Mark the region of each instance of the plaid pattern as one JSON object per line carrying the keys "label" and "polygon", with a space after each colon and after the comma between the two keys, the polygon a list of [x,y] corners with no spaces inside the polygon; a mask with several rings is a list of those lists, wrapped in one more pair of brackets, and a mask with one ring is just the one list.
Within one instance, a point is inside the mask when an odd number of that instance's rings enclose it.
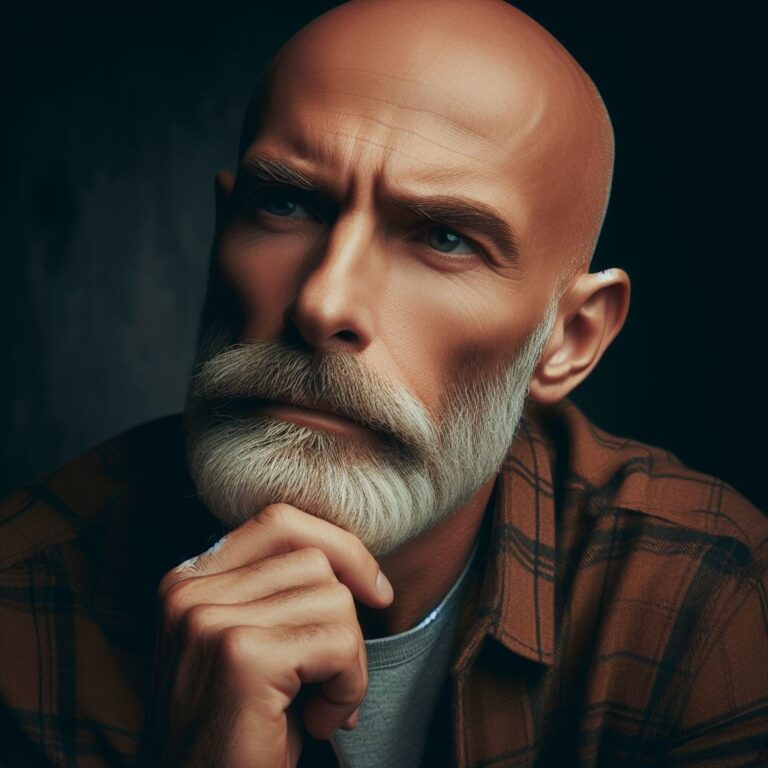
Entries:
{"label": "plaid pattern", "polygon": [[[768,520],[725,483],[690,470],[662,450],[610,436],[594,427],[571,403],[528,409],[496,484],[482,544],[488,555],[466,603],[450,677],[432,724],[427,764],[479,768],[522,766],[768,766]],[[196,500],[184,468],[180,418],[170,417],[137,428],[107,442],[42,481],[5,500],[0,507],[0,760],[2,766],[123,766],[135,764],[152,659],[155,585],[164,571],[200,549],[219,530]],[[326,742],[307,742],[301,766],[335,765]]]}

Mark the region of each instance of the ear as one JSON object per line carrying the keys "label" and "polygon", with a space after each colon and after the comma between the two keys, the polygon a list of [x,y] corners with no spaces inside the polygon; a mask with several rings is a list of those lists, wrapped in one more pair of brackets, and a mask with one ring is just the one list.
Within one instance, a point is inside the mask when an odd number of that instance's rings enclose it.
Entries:
{"label": "ear", "polygon": [[577,385],[587,377],[624,324],[629,307],[630,293],[630,279],[622,269],[608,269],[597,273],[583,273],[575,277],[562,296],[556,321],[530,383],[529,395],[532,400],[545,404],[557,402],[568,395]]}
{"label": "ear", "polygon": [[220,171],[216,176],[214,181],[215,191],[215,208],[216,212],[215,223],[217,233],[226,221],[226,213],[227,203],[235,183],[235,179],[229,171]]}

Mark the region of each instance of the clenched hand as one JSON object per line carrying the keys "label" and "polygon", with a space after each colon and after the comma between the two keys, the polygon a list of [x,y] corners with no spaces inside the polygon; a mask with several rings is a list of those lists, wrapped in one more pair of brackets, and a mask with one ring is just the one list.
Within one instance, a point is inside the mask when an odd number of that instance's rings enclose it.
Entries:
{"label": "clenched hand", "polygon": [[393,591],[372,555],[354,535],[289,505],[277,504],[268,507],[232,532],[211,551],[165,574],[158,591],[160,612],[150,728],[152,764],[164,766],[225,766],[229,768],[272,768],[296,765],[301,751],[301,728],[291,705],[304,684],[314,684],[303,706],[303,724],[314,738],[328,738],[337,727],[353,727],[368,683],[365,649],[353,598],[377,609],[392,603]]}

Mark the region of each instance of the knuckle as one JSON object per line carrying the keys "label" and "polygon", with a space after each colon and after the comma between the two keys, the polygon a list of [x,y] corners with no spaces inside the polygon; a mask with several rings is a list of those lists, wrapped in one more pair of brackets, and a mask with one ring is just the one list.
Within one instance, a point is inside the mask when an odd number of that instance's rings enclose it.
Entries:
{"label": "knuckle", "polygon": [[182,619],[190,603],[189,594],[189,585],[182,582],[173,583],[165,592],[162,598],[162,612],[166,621],[173,625],[178,624]]}
{"label": "knuckle", "polygon": [[302,555],[306,569],[321,578],[333,576],[333,570],[325,553],[318,547],[307,547],[302,550]]}
{"label": "knuckle", "polygon": [[179,582],[180,578],[178,571],[175,568],[164,575],[158,585],[156,594],[159,602],[163,603],[169,594],[176,586]]}
{"label": "knuckle", "polygon": [[355,611],[354,598],[349,588],[340,582],[336,581],[329,583],[323,587],[324,595],[332,607],[342,613],[347,613],[350,611]]}
{"label": "knuckle", "polygon": [[213,623],[213,607],[206,605],[194,605],[185,612],[181,621],[182,633],[187,640],[192,640],[200,638],[206,635],[209,631]]}
{"label": "knuckle", "polygon": [[275,503],[267,506],[254,518],[259,520],[264,524],[279,526],[285,525],[292,515],[293,509],[290,505],[283,503]]}
{"label": "knuckle", "polygon": [[248,664],[252,657],[253,647],[253,639],[248,627],[239,626],[225,628],[220,634],[218,640],[218,654],[221,662],[227,669],[239,668],[244,664]]}
{"label": "knuckle", "polygon": [[350,625],[343,623],[339,623],[334,628],[334,640],[339,654],[342,659],[347,662],[353,662],[359,660],[359,648],[361,641],[358,633]]}

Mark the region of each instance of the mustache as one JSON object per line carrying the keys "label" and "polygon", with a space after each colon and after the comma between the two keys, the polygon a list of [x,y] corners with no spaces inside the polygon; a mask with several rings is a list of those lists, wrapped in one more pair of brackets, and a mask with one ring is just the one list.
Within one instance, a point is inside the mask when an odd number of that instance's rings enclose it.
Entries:
{"label": "mustache", "polygon": [[190,394],[198,403],[205,402],[218,413],[235,410],[246,400],[275,400],[333,411],[397,440],[403,444],[431,452],[436,450],[439,429],[422,403],[401,386],[386,380],[368,368],[352,353],[334,350],[318,353],[309,353],[284,342],[256,341],[229,345],[198,365],[190,383]]}

